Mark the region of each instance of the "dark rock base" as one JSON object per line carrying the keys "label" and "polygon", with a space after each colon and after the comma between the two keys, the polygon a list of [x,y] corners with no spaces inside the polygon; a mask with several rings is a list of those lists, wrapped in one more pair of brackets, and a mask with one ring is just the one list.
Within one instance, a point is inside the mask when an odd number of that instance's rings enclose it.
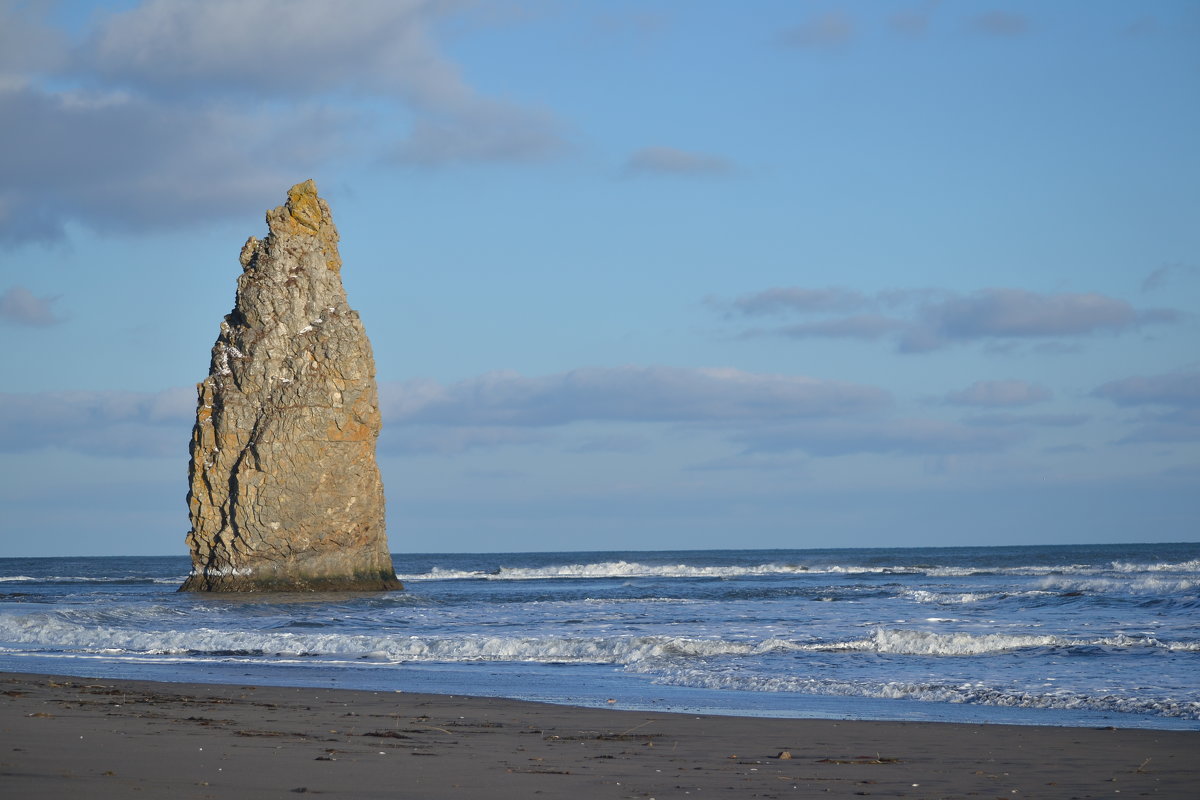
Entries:
{"label": "dark rock base", "polygon": [[177,591],[184,592],[261,593],[368,592],[395,591],[405,588],[392,571],[341,576],[310,576],[296,575],[285,577],[261,577],[237,575],[210,576],[198,573],[190,575]]}

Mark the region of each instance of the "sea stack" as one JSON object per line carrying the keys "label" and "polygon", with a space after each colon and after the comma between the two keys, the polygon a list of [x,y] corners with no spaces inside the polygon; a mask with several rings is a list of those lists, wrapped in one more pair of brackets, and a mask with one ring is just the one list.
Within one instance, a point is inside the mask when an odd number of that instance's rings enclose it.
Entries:
{"label": "sea stack", "polygon": [[266,213],[269,232],[265,239],[250,238],[242,248],[235,306],[221,324],[207,378],[199,385],[197,414],[190,447],[189,490],[191,572],[180,591],[371,591],[399,589],[386,540],[384,490],[374,454],[381,424],[372,352],[358,313],[349,308],[341,279],[338,237],[328,206],[310,180],[290,188],[286,204]]}

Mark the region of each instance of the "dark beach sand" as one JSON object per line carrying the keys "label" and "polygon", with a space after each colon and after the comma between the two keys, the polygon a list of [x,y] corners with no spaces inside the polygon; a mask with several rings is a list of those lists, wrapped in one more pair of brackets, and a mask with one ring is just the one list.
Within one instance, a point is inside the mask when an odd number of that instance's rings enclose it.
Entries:
{"label": "dark beach sand", "polygon": [[549,798],[860,797],[985,798],[1200,797],[1200,732],[884,722],[762,719],[576,708],[498,699],[321,689],[161,683],[0,673],[0,795],[6,798],[286,798],[299,794],[370,798]]}

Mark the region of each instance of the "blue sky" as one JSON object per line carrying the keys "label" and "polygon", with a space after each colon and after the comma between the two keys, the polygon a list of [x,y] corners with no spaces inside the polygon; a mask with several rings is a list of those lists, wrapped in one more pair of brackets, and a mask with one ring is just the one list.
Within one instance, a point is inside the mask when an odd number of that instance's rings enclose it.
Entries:
{"label": "blue sky", "polygon": [[799,2],[397,0],[335,4],[316,0],[0,2],[0,556],[185,553],[187,451],[197,382],[234,291],[240,246],[294,182],[314,177],[341,230],[345,285],[374,345],[386,429],[379,444],[394,552],[948,545],[1197,540],[1200,484],[1200,6],[1193,2]]}

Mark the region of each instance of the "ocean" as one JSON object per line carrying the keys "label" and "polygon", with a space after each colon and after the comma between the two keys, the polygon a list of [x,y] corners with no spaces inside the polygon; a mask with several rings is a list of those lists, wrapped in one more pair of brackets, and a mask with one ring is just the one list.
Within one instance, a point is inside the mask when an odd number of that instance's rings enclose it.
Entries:
{"label": "ocean", "polygon": [[946,548],[462,554],[395,554],[394,562],[405,592],[369,595],[212,595],[176,593],[190,566],[186,557],[0,558],[0,669],[90,677],[285,685],[496,696],[587,706],[787,717],[912,720],[1200,730],[1200,543]]}

